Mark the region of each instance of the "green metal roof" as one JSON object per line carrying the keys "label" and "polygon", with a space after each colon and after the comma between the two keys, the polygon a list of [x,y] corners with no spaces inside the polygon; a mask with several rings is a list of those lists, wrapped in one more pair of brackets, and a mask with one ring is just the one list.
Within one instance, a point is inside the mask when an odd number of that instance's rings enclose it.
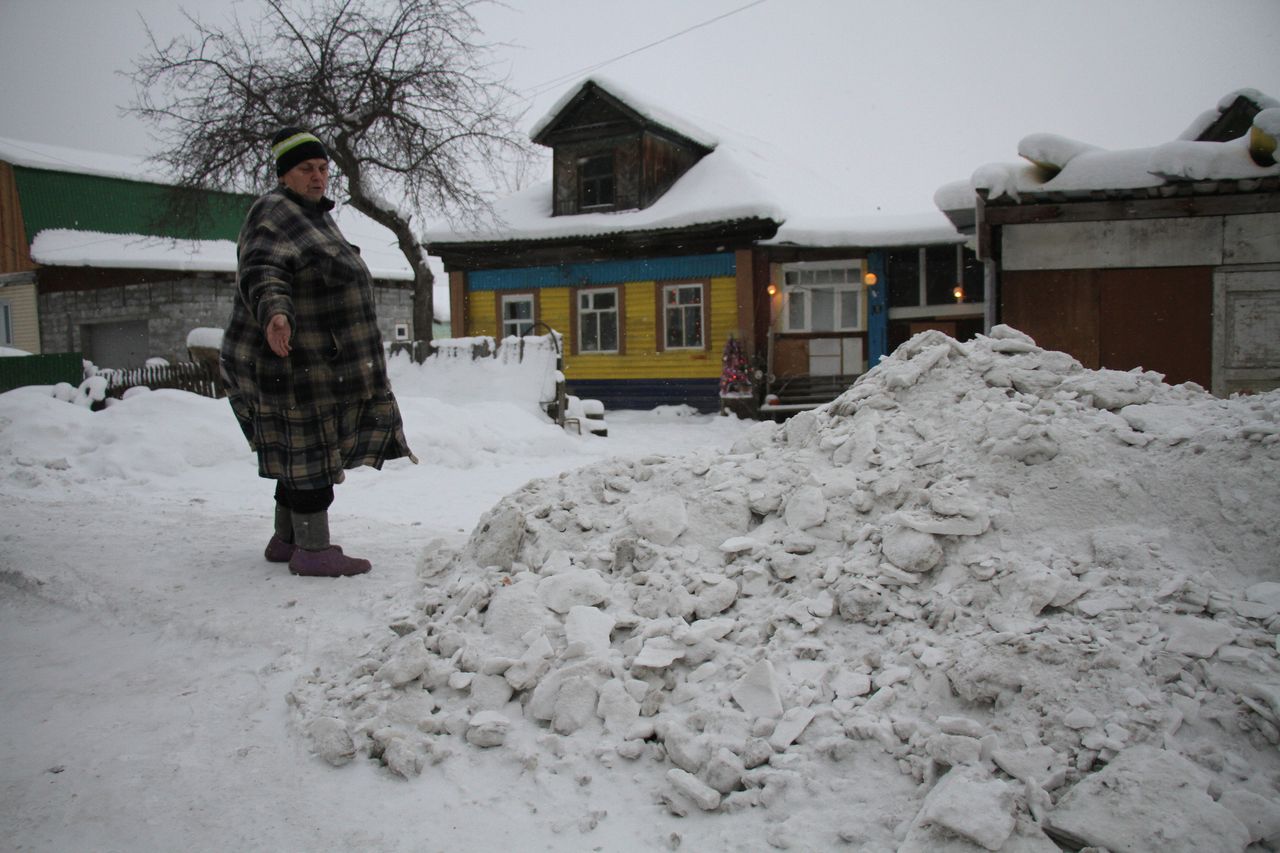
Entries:
{"label": "green metal roof", "polygon": [[208,215],[195,227],[182,227],[166,218],[166,206],[171,187],[154,183],[25,167],[13,167],[28,241],[45,229],[65,229],[120,234],[154,235],[184,239],[234,240],[254,196],[209,191]]}

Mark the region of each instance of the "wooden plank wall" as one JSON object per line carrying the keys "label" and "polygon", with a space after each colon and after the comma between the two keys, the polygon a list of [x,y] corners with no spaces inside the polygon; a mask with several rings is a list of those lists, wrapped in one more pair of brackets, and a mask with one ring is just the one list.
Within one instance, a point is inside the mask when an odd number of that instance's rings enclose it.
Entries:
{"label": "wooden plank wall", "polygon": [[1213,292],[1212,269],[1208,267],[1172,268],[1100,271],[1102,301],[1100,306],[1101,358],[1104,366],[1120,370],[1142,367],[1164,373],[1170,385],[1192,380],[1207,389],[1212,385],[1212,310]]}
{"label": "wooden plank wall", "polygon": [[1099,315],[1100,298],[1097,271],[1093,270],[1005,271],[1000,282],[1000,321],[1029,335],[1043,348],[1069,353],[1087,368],[1096,369],[1100,366]]}
{"label": "wooden plank wall", "polygon": [[0,273],[28,272],[36,268],[30,257],[29,250],[29,242],[26,235],[20,202],[12,166],[8,163],[0,162]]}
{"label": "wooden plank wall", "polygon": [[1207,266],[1100,270],[1057,270],[1007,272],[1002,276],[1000,301],[1001,321],[1032,336],[1040,346],[1069,353],[1087,367],[1126,370],[1138,367],[1163,373],[1170,384],[1193,381],[1210,388],[1212,351],[1212,269]]}

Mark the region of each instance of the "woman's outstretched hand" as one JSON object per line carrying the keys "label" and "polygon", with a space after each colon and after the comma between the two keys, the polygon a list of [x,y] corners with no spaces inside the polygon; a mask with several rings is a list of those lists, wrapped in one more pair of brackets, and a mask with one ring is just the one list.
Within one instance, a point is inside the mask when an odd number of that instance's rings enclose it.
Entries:
{"label": "woman's outstretched hand", "polygon": [[282,314],[275,314],[270,318],[266,331],[267,342],[272,352],[281,357],[287,357],[291,350],[290,342],[292,330],[286,315]]}

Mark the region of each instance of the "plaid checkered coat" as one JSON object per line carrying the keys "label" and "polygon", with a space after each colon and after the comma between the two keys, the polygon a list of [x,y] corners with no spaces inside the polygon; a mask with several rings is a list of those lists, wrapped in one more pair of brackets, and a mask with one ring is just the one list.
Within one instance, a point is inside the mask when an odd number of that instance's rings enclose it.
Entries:
{"label": "plaid checkered coat", "polygon": [[[343,480],[342,469],[366,465],[381,467],[383,460],[412,455],[404,438],[400,413],[388,383],[381,337],[377,327],[371,276],[356,247],[345,240],[328,212],[334,205],[327,198],[315,204],[281,185],[257,199],[248,213],[238,239],[238,293],[221,350],[221,373],[233,409],[252,447],[258,452],[261,476],[283,480],[290,488],[321,488]],[[287,315],[292,331],[290,356],[279,358],[267,346],[264,330],[270,318],[279,312]]]}

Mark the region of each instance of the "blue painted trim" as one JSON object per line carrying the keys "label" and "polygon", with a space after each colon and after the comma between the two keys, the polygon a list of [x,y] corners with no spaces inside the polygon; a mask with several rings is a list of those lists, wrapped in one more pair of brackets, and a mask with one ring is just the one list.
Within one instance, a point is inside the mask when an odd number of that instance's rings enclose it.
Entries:
{"label": "blue painted trim", "polygon": [[719,410],[719,379],[657,379],[635,380],[578,380],[566,379],[566,386],[569,394],[585,399],[599,399],[607,409],[627,409],[648,410],[661,405],[689,405],[703,412],[715,412]]}
{"label": "blue painted trim", "polygon": [[887,265],[885,252],[881,250],[871,250],[868,255],[867,270],[877,276],[877,283],[868,289],[868,369],[876,366],[887,353],[888,337]]}
{"label": "blue painted trim", "polygon": [[523,290],[551,287],[610,284],[638,281],[664,281],[734,275],[736,270],[734,253],[728,252],[704,255],[564,264],[555,266],[473,271],[467,274],[467,287],[473,291]]}

